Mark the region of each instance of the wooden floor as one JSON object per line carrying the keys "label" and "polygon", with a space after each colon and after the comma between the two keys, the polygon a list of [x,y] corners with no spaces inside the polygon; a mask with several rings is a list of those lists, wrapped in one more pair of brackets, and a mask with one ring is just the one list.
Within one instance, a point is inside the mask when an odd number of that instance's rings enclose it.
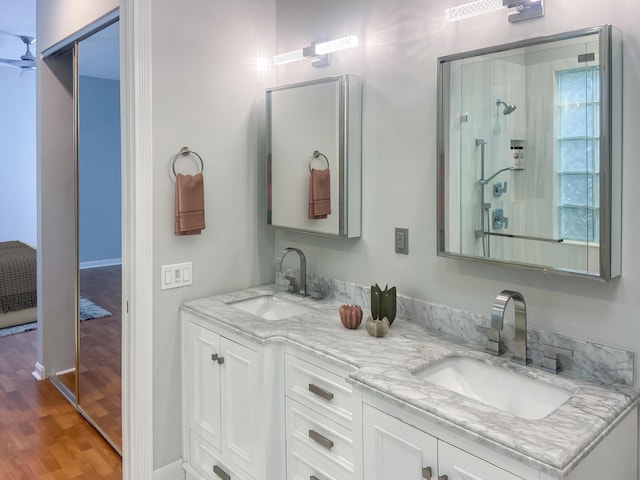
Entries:
{"label": "wooden floor", "polygon": [[1,480],[72,479],[121,479],[121,458],[106,442],[81,416],[76,410],[49,381],[36,381],[31,374],[37,358],[36,341],[38,332],[33,331],[0,338],[0,476]]}

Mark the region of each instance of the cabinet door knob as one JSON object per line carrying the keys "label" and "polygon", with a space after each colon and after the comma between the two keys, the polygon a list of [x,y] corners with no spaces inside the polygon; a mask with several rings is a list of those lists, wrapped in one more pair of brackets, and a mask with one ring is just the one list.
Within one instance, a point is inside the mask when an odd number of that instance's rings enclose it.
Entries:
{"label": "cabinet door knob", "polygon": [[231,477],[221,468],[217,465],[213,465],[213,470],[216,475],[223,480],[231,480]]}
{"label": "cabinet door knob", "polygon": [[429,467],[422,468],[422,478],[425,480],[431,480],[432,478],[432,471],[431,467],[427,466]]}
{"label": "cabinet door knob", "polygon": [[218,365],[219,364],[223,364],[224,362],[224,357],[221,357],[217,358]]}
{"label": "cabinet door knob", "polygon": [[309,480],[319,480],[318,477],[317,477],[313,475],[312,474],[309,478]]}
{"label": "cabinet door knob", "polygon": [[438,480],[448,480],[448,476],[446,475],[440,475],[442,476],[438,476]]}
{"label": "cabinet door knob", "polygon": [[330,392],[314,384],[309,384],[308,386],[308,390],[318,396],[326,400],[331,401],[334,397],[333,393]]}
{"label": "cabinet door knob", "polygon": [[310,438],[322,446],[327,449],[331,449],[333,446],[333,441],[332,441],[319,433],[313,430],[309,430],[308,432],[309,438]]}
{"label": "cabinet door knob", "polygon": [[212,354],[211,357],[212,361],[218,361],[219,356],[217,355],[219,354]]}

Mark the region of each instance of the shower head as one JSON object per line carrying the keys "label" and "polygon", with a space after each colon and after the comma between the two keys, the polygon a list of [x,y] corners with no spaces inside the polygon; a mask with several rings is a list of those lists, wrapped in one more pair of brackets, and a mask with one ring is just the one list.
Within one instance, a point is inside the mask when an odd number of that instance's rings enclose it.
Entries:
{"label": "shower head", "polygon": [[516,105],[511,104],[507,104],[507,103],[497,98],[496,102],[496,106],[499,108],[502,103],[504,106],[503,115],[508,115],[512,113],[512,112],[516,110]]}

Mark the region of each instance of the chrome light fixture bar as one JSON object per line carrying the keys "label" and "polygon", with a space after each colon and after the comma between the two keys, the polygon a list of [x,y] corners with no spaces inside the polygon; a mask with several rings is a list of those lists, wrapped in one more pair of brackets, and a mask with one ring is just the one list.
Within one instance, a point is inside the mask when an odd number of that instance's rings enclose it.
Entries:
{"label": "chrome light fixture bar", "polygon": [[307,47],[274,56],[274,64],[279,65],[289,63],[308,58],[312,58],[312,65],[316,67],[330,65],[330,53],[358,46],[358,36],[348,36],[333,40],[318,42],[313,42]]}
{"label": "chrome light fixture bar", "polygon": [[508,21],[511,23],[526,20],[537,17],[544,16],[544,9],[543,0],[478,0],[473,2],[449,8],[445,10],[445,17],[447,21],[453,22],[503,9],[508,9]]}
{"label": "chrome light fixture bar", "polygon": [[544,16],[544,7],[543,0],[503,0],[504,6],[509,9],[508,21],[511,23],[522,21]]}

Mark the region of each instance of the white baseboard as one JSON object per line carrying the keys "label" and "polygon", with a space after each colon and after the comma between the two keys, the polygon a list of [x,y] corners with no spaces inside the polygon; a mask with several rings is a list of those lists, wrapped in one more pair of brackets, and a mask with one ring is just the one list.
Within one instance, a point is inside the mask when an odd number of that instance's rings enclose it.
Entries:
{"label": "white baseboard", "polygon": [[123,259],[119,258],[113,258],[109,259],[81,262],[80,261],[79,268],[80,269],[96,268],[117,265],[121,265]]}
{"label": "white baseboard", "polygon": [[60,371],[56,373],[57,376],[61,376],[67,374],[75,372],[75,368],[71,368],[69,369],[65,369],[67,370]]}
{"label": "white baseboard", "polygon": [[154,480],[185,480],[185,472],[183,468],[182,469],[183,460],[179,458],[179,460],[164,466],[154,471]]}
{"label": "white baseboard", "polygon": [[44,366],[37,362],[35,364],[34,370],[32,373],[32,375],[36,380],[41,381],[45,379],[46,379],[45,368]]}

